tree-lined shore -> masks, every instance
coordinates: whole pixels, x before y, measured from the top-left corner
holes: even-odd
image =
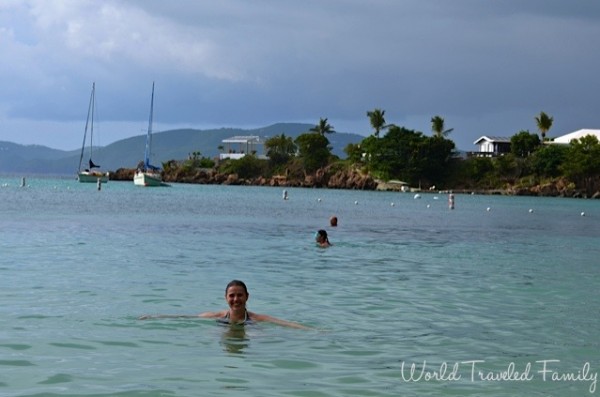
[[[457,156],[454,142],[448,137],[453,130],[446,128],[444,119],[439,115],[431,118],[431,137],[421,132],[386,123],[384,110],[375,109],[366,113],[374,132],[357,144],[349,144],[344,150],[347,157],[342,159],[332,154],[327,136],[336,132],[326,117],[321,119],[313,128],[293,139],[283,133],[267,140],[265,144],[268,160],[260,159],[251,153],[238,160],[222,160],[206,158],[197,151],[186,160],[173,160],[163,163],[163,180],[167,182],[295,187],[309,187],[343,189],[384,190],[400,188],[418,190],[469,192],[497,194],[600,198],[600,144],[595,136],[586,136],[567,145],[552,144],[545,137],[554,120],[543,112],[535,118],[540,135],[522,129],[511,137],[511,152],[497,157]],[[131,180],[134,170],[120,169],[110,175],[114,180]],[[391,185],[389,181],[402,181]]]

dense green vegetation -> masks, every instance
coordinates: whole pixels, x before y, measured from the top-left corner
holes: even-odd
[[[593,195],[600,188],[600,144],[594,136],[587,136],[568,145],[555,145],[545,142],[545,135],[551,127],[553,119],[543,112],[535,118],[541,137],[528,131],[520,131],[511,137],[511,153],[496,157],[460,156],[455,152],[455,144],[448,136],[454,129],[446,129],[443,117],[435,116],[431,119],[432,136],[426,136],[421,132],[386,123],[383,110],[375,109],[366,113],[374,132],[357,144],[349,144],[344,151],[348,157],[343,160],[333,155],[327,135],[335,132],[325,117],[321,118],[315,127],[293,139],[284,132],[267,140],[265,146],[269,160],[261,160],[250,154],[238,160],[226,160],[217,165],[211,160],[196,153],[189,159],[180,163],[169,162],[164,164],[165,171],[172,171],[177,168],[178,172],[191,173],[194,169],[215,167],[220,174],[235,174],[246,179],[261,177],[269,178],[275,175],[300,178],[328,167],[336,169],[352,169],[384,181],[401,180],[414,187],[444,189],[503,189],[536,186],[560,181],[564,185],[581,190],[587,195]]]

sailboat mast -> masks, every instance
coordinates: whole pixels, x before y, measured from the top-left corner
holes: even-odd
[[[94,81],[93,86],[91,102],[91,110],[90,131],[90,162],[92,162],[93,142],[94,123],[95,103],[95,83]]]
[[[93,82],[91,96],[90,94],[90,99],[89,103],[87,116],[83,140],[81,154],[80,153],[79,171],[81,171],[81,167],[84,153],[87,134],[88,128],[90,121],[90,116],[91,114],[93,119],[93,111],[93,110],[95,94],[95,82]],[[93,120],[92,121],[92,126],[93,124]]]
[[[153,81],[152,89],[151,102],[149,120],[147,135],[145,151],[145,167],[150,169],[151,142],[151,139],[153,119],[153,113],[154,91],[154,85],[155,83]]]

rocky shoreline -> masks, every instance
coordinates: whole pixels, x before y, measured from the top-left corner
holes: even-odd
[[[223,174],[211,169],[199,169],[191,174],[185,174],[163,175],[164,182],[169,183],[212,184],[235,185],[262,186],[287,187],[306,187],[321,188],[367,190],[376,190],[378,186],[378,182],[373,179],[370,175],[366,175],[356,170],[348,171],[333,171],[331,168],[327,167],[318,171],[313,174],[307,174],[302,178],[295,178],[284,175],[276,175],[271,177],[241,178],[236,174]],[[110,174],[110,179],[120,181],[132,181],[136,169],[124,169],[122,168]]]
[[[162,176],[165,183],[211,184],[283,187],[302,187],[359,190],[404,191],[416,192],[422,190],[417,188],[410,188],[405,184],[398,181],[380,181],[356,169],[350,170],[335,170],[330,167],[326,167],[312,174],[307,174],[300,178],[294,178],[283,175],[276,175],[271,177],[241,178],[236,174],[223,174],[211,169],[199,169],[190,174],[177,173]],[[453,193],[491,195],[524,196],[555,197],[582,198],[600,199],[600,181],[594,184],[592,188],[585,190],[576,188],[573,184],[561,178],[547,183],[527,187],[523,186],[508,186],[502,189],[458,188],[452,189]],[[126,169],[122,168],[110,173],[110,179],[118,181],[132,181],[136,169]],[[439,193],[439,190],[423,190]],[[441,191],[446,194],[449,191]]]

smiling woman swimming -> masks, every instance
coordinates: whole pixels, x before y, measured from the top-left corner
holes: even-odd
[[[233,280],[226,285],[225,296],[229,309],[216,312],[206,312],[195,315],[146,315],[139,317],[139,320],[143,320],[155,318],[215,318],[219,323],[235,325],[242,325],[260,322],[269,322],[288,327],[304,329],[310,329],[310,328],[300,324],[280,319],[270,316],[251,312],[246,309],[246,303],[250,297],[245,283],[239,280]]]

